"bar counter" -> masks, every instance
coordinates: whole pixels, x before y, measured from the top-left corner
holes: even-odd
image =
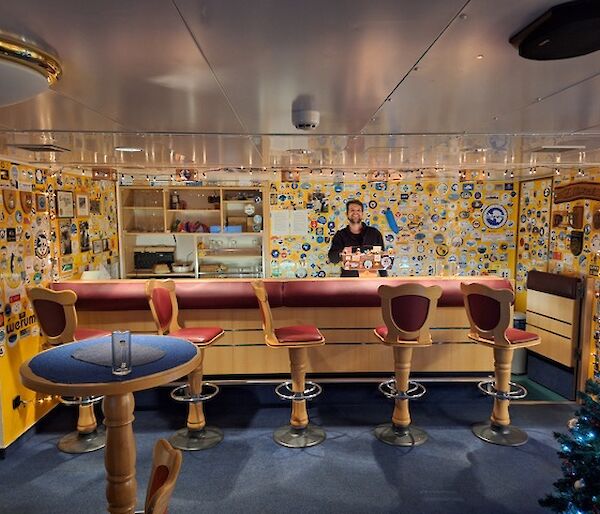
[[[469,325],[463,304],[460,283],[484,283],[495,288],[513,288],[510,280],[492,276],[466,277],[428,277],[290,279],[265,279],[275,326],[313,324],[320,328],[326,339],[326,345],[309,352],[308,373],[346,374],[371,372],[391,373],[393,369],[392,350],[379,342],[372,332],[375,327],[383,324],[377,288],[382,284],[393,285],[416,282],[426,285],[440,285],[443,290],[432,326],[433,346],[414,353],[413,372],[486,373],[493,371],[493,353],[471,342],[466,338]],[[180,323],[185,326],[220,325],[226,334],[206,351],[205,373],[212,376],[231,375],[250,378],[262,375],[289,373],[288,353],[269,349],[264,342],[258,305],[248,279],[220,279],[210,280],[176,279]],[[155,333],[155,326],[145,297],[143,280],[109,280],[105,281],[67,281],[51,284],[54,290],[71,289],[78,294],[77,309],[80,326],[111,330],[130,330],[137,333]]]

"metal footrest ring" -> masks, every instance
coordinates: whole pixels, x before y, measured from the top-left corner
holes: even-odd
[[[478,383],[478,387],[484,394],[495,397],[500,400],[509,400],[522,399],[527,395],[527,391],[525,387],[519,384],[513,382],[509,382],[510,391],[507,392],[496,390],[494,378],[489,380],[483,381]]]
[[[426,392],[426,388],[420,383],[409,380],[408,383],[408,389],[405,391],[398,391],[396,388],[396,382],[395,377],[391,379],[383,382],[378,385],[379,390],[388,398],[397,400],[406,399],[410,400],[422,397]]]
[[[275,387],[275,392],[279,398],[286,400],[300,401],[305,400],[310,400],[322,393],[322,387],[318,384],[309,381],[305,382],[305,388],[303,392],[296,392],[292,391],[292,381],[286,381]]]
[[[75,406],[73,405],[81,406],[85,406],[92,405],[99,402],[103,400],[104,396],[87,396],[83,397],[67,396],[60,396],[60,402],[66,405]]]
[[[212,399],[219,392],[220,388],[215,384],[208,382],[204,382],[202,385],[202,391],[205,388],[209,389],[209,392],[205,393],[200,392],[200,394],[196,395],[191,394],[189,384],[186,384],[173,389],[170,394],[171,398],[176,401],[190,403],[200,403]]]

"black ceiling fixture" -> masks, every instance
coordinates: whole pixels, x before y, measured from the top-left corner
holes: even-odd
[[[509,42],[519,50],[519,55],[525,58],[536,60],[549,60],[570,58],[588,54],[600,49],[600,0],[576,0],[554,6],[510,38]]]

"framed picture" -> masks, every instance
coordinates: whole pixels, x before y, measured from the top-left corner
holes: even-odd
[[[101,214],[100,200],[92,200],[94,199],[90,200],[90,214]]]
[[[90,250],[90,245],[89,226],[88,221],[80,221],[79,226],[80,248],[81,252],[86,252]]]
[[[94,240],[92,243],[92,245],[93,253],[96,254],[102,253],[103,249],[103,247],[102,240]]]
[[[68,255],[72,254],[71,231],[71,219],[61,221],[59,224],[60,240],[60,255]]]
[[[48,208],[46,195],[42,193],[36,193],[35,197],[36,199],[36,212],[47,212]]]
[[[103,251],[108,251],[110,250],[109,245],[109,240],[107,239],[103,239],[102,242]]]
[[[76,197],[77,216],[89,216],[90,209],[89,206],[89,197],[86,195],[81,195],[77,194]]]
[[[56,196],[57,216],[60,218],[71,218],[74,216],[73,201],[73,193],[70,191],[56,191]]]

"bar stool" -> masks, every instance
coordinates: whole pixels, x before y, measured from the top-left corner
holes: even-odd
[[[493,289],[482,284],[469,284],[461,283],[465,306],[471,327],[468,337],[479,344],[493,348],[495,374],[493,379],[481,382],[477,385],[482,392],[495,398],[490,421],[473,425],[472,430],[475,435],[486,442],[507,446],[519,446],[525,443],[529,437],[524,431],[510,424],[509,403],[511,399],[519,399],[526,396],[527,390],[522,386],[509,381],[514,349],[534,346],[541,342],[538,335],[518,329],[509,327],[511,316],[511,305],[514,299],[514,292],[509,289]]]
[[[75,292],[71,290],[55,291],[41,287],[27,287],[26,291],[42,333],[45,337],[48,344],[53,346],[91,338],[111,335],[109,331],[77,327],[77,315],[75,307],[77,296]],[[64,396],[59,399],[64,404],[78,406],[77,430],[61,438],[58,443],[58,448],[65,453],[77,454],[89,452],[103,448],[105,444],[105,436],[104,427],[98,425],[94,411],[94,405],[102,400],[104,396],[70,397]]]
[[[298,448],[310,447],[318,444],[325,440],[326,436],[325,431],[320,427],[310,423],[306,406],[306,401],[314,398],[322,392],[322,387],[315,383],[305,381],[307,358],[307,349],[325,344],[325,339],[316,326],[309,325],[293,326],[274,328],[272,315],[265,286],[262,281],[253,281],[252,286],[258,301],[262,319],[262,323],[266,344],[273,348],[287,348],[289,353],[291,372],[291,381],[286,381],[276,387],[275,392],[280,398],[292,401],[290,424],[279,428],[273,434],[274,441],[285,447]]]
[[[397,286],[380,286],[378,292],[381,298],[382,315],[386,325],[375,328],[374,333],[383,343],[393,348],[395,377],[378,385],[379,389],[386,397],[395,400],[392,422],[377,426],[374,431],[376,437],[382,442],[396,446],[417,446],[422,444],[429,438],[425,431],[411,424],[408,401],[423,396],[427,389],[421,384],[409,379],[413,348],[432,346],[432,340],[429,328],[438,300],[443,292],[440,286],[425,287],[419,284],[404,284]]]
[[[223,438],[223,433],[219,428],[206,425],[202,402],[212,399],[219,391],[219,387],[215,384],[203,381],[203,369],[204,351],[206,347],[212,344],[224,334],[223,328],[214,326],[182,328],[178,322],[178,306],[175,282],[169,279],[160,281],[153,279],[146,281],[145,291],[156,326],[159,335],[168,335],[181,338],[193,343],[200,349],[201,361],[197,368],[188,375],[188,384],[175,388],[171,393],[171,397],[176,401],[189,404],[186,427],[176,432],[169,440],[174,447],[183,450],[201,450],[210,448],[218,444]]]

